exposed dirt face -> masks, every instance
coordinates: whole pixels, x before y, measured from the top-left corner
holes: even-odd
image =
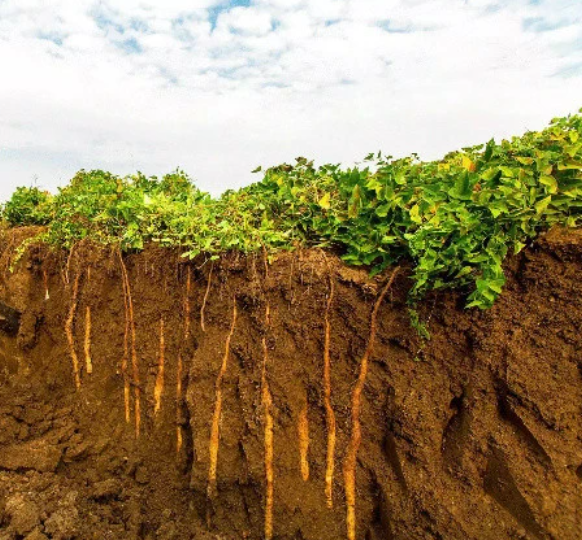
[[[136,365],[133,365],[121,266],[117,253],[82,244],[69,259],[36,247],[13,275],[7,271],[16,236],[26,231],[8,231],[4,240],[0,299],[23,312],[18,336],[0,335],[0,539],[257,539],[269,537],[268,518],[271,514],[273,539],[329,540],[348,537],[345,484],[346,456],[354,437],[353,398],[369,339],[372,308],[383,283],[316,250],[283,255],[266,267],[262,257],[228,258],[215,262],[209,287],[210,265],[185,264],[176,252],[153,248],[125,258],[134,310]],[[446,291],[428,298],[419,309],[433,337],[424,344],[410,326],[405,300],[409,284],[405,268],[398,274],[378,312],[378,331],[364,381],[360,412],[361,438],[356,461],[356,539],[579,539],[582,528],[582,335],[582,234],[556,230],[507,264],[507,289],[493,309],[485,313],[463,310],[463,295]],[[324,385],[325,318],[332,281],[335,293],[328,312],[331,404],[336,427],[331,509],[325,496],[330,427]],[[70,314],[81,385],[77,391],[71,353],[65,330]],[[129,423],[125,411],[124,386],[129,385]],[[77,301],[71,311],[76,276],[80,278]],[[90,341],[86,339],[87,307],[91,312]],[[137,399],[141,408],[138,437],[135,423]],[[124,370],[124,349],[128,326],[128,362]],[[162,376],[160,337],[163,323],[164,335]],[[92,374],[88,373],[86,349],[90,352]]]

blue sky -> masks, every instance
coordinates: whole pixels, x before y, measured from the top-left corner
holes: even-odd
[[[319,162],[354,163],[371,151],[381,150],[394,156],[417,152],[424,158],[435,158],[453,149],[543,126],[554,116],[577,111],[582,105],[582,2],[575,0],[255,0],[219,1],[211,0],[95,0],[0,0],[0,184],[0,199],[5,199],[17,185],[37,185],[53,190],[67,181],[80,168],[104,168],[122,175],[139,170],[149,174],[162,174],[180,166],[193,176],[200,187],[215,194],[256,180],[249,172],[258,164],[271,165],[303,155]]]

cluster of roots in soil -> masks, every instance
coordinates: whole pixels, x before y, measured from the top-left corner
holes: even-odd
[[[216,262],[185,262],[178,252],[152,247],[134,256],[82,242],[66,255],[35,245],[14,274],[8,271],[16,240],[8,236],[2,257],[1,299],[23,312],[18,336],[1,336],[0,483],[0,538],[216,538],[314,539],[447,538],[540,538],[575,539],[582,528],[581,439],[582,372],[580,365],[582,298],[577,276],[582,266],[580,235],[554,231],[507,264],[508,286],[498,303],[488,313],[463,309],[464,291],[435,293],[417,307],[432,336],[428,341],[411,328],[407,308],[408,268],[394,268],[378,278],[342,264],[335,255],[316,250],[282,254],[270,263],[261,255],[244,257],[231,254]]]

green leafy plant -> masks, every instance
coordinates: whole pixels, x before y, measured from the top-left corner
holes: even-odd
[[[20,188],[3,208],[2,216],[11,225],[46,224],[41,240],[68,249],[84,237],[100,243],[119,245],[123,250],[140,250],[149,242],[184,248],[184,256],[215,258],[226,251],[255,252],[263,250],[270,252],[302,246],[332,247],[341,252],[345,263],[369,267],[374,274],[403,259],[412,262],[414,284],[409,296],[412,304],[430,290],[448,287],[468,287],[468,307],[489,308],[501,292],[505,281],[502,265],[508,253],[517,253],[542,231],[554,225],[578,226],[582,211],[582,115],[554,119],[547,128],[507,140],[462,149],[436,161],[422,162],[415,155],[399,159],[371,153],[360,166],[345,169],[333,163],[317,167],[305,158],[265,170],[263,180],[237,191],[228,191],[216,199],[197,189],[186,174],[178,170],[159,179],[138,174],[123,178],[101,171],[80,171],[55,197],[33,189]]]
[[[13,226],[20,225],[45,225],[51,221],[52,215],[51,195],[47,192],[42,191],[36,187],[18,187],[9,201],[2,208],[2,217],[8,224]]]

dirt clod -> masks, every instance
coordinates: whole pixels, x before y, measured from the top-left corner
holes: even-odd
[[[76,504],[78,494],[72,491],[66,494],[64,498],[58,504],[58,508],[44,523],[44,528],[46,532],[52,538],[59,540],[72,540],[78,533],[78,527],[79,513]]]
[[[39,439],[19,444],[15,444],[0,448],[0,468],[15,471],[26,469],[30,469],[42,472],[55,472],[61,458],[61,450],[56,446],[45,439]]]
[[[36,529],[24,538],[26,539],[24,540],[48,540],[48,537],[44,534],[38,529]]]
[[[20,493],[6,500],[6,512],[10,519],[10,526],[18,535],[24,535],[30,532],[40,524],[40,514],[38,506],[33,502],[25,498]]]
[[[118,480],[114,479],[108,479],[96,483],[93,487],[92,496],[95,500],[102,501],[109,499],[115,498],[119,497],[122,489],[122,485]]]

